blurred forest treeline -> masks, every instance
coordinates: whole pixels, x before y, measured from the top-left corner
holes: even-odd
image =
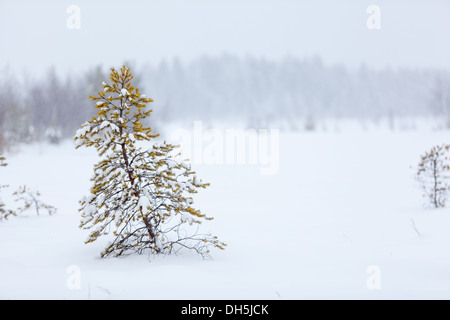
[[[163,127],[166,123],[192,120],[237,122],[251,128],[265,128],[274,127],[291,130],[313,130],[318,120],[325,118],[352,118],[369,120],[390,119],[406,117],[434,117],[450,128],[450,72],[441,70],[384,69],[376,70],[365,65],[351,70],[342,65],[326,66],[318,56],[302,59],[288,57],[278,61],[250,57],[244,58],[226,54],[216,57],[203,56],[189,63],[183,63],[179,60],[163,61],[156,65],[146,65],[135,67],[127,63],[135,77],[134,84],[143,93],[155,100],[150,125]],[[66,137],[72,137],[81,124],[92,117],[95,112],[94,104],[88,97],[99,92],[103,81],[109,82],[109,66],[97,65],[80,75],[59,76],[53,67],[40,79],[24,79],[4,67],[0,77],[0,150],[8,145],[45,139],[54,142]]]

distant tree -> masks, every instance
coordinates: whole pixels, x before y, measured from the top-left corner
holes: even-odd
[[[311,115],[309,115],[305,118],[304,123],[304,129],[307,131],[312,131],[316,130],[316,122],[313,116]]]
[[[128,67],[123,66],[119,72],[112,68],[110,78],[112,84],[102,83],[103,89],[97,95],[89,97],[96,102],[97,116],[83,124],[74,137],[77,147],[95,147],[101,160],[94,167],[93,185],[89,196],[83,197],[80,203],[81,220],[80,227],[84,229],[93,229],[85,243],[92,242],[112,231],[114,239],[102,253],[101,257],[116,256],[132,253],[142,253],[146,250],[156,254],[170,254],[184,248],[191,249],[204,256],[208,256],[210,246],[222,249],[226,245],[210,234],[199,234],[197,228],[190,232],[186,227],[201,224],[201,219],[212,220],[192,207],[193,201],[189,194],[196,193],[198,188],[204,188],[209,185],[198,179],[188,163],[179,159],[176,146],[166,143],[158,144],[154,143],[149,150],[142,149],[142,143],[150,141],[159,135],[151,133],[152,129],[143,125],[141,121],[150,116],[151,111],[146,106],[153,100],[140,93],[139,89],[134,87],[131,82],[133,77]]]
[[[444,119],[445,123],[444,123],[446,128],[450,128],[450,74],[444,73],[436,76],[431,92],[431,99],[432,107],[438,115]]]
[[[449,153],[450,145],[443,144],[432,147],[431,150],[422,155],[417,170],[417,178],[421,185],[424,191],[424,196],[430,204],[437,208],[444,207],[448,198],[450,177],[450,164]]]
[[[58,126],[53,126],[48,128],[47,128],[44,133],[46,139],[49,143],[54,144],[59,144],[61,141],[62,137],[62,133]]]
[[[24,92],[21,92],[20,84],[13,77],[10,81],[2,80],[0,78],[0,151],[4,150],[9,147],[11,147],[18,143],[27,142],[31,142],[31,127],[29,110],[23,105],[23,96]]]

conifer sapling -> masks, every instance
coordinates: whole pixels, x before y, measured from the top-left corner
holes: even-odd
[[[110,77],[111,83],[103,82],[102,89],[97,96],[90,97],[96,104],[97,116],[83,124],[74,137],[76,147],[95,147],[101,160],[94,167],[93,183],[89,195],[80,201],[81,229],[92,229],[86,243],[94,242],[98,237],[112,233],[114,238],[100,256],[118,256],[135,252],[139,254],[147,250],[157,254],[167,254],[174,253],[183,248],[191,249],[205,257],[209,257],[209,246],[223,249],[226,245],[210,234],[198,234],[198,226],[202,220],[211,220],[192,206],[194,201],[190,195],[209,185],[197,178],[189,163],[180,159],[177,147],[166,142],[158,144],[154,142],[148,150],[142,147],[158,135],[152,133],[151,128],[144,126],[142,120],[150,116],[152,111],[147,105],[153,101],[131,85],[133,77],[128,68],[124,65],[119,72],[112,67]]]

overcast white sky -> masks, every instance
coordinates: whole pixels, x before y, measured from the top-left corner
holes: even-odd
[[[53,65],[61,72],[84,70],[94,65],[101,64],[105,67],[118,66],[125,60],[131,60],[137,63],[157,63],[162,59],[171,59],[176,56],[186,61],[204,54],[215,55],[226,53],[278,59],[288,55],[301,58],[319,54],[327,64],[342,63],[351,67],[356,67],[363,63],[376,68],[393,67],[429,67],[450,69],[450,0],[338,0],[218,0],[82,1],[26,1],[0,0],[0,67],[8,65],[13,69],[38,75]],[[381,10],[381,30],[369,30],[365,24],[369,15],[365,12],[369,5],[378,5]],[[81,30],[69,30],[65,24],[70,15],[66,12],[69,5],[77,5],[81,10]]]

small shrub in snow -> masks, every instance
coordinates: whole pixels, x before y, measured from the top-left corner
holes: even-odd
[[[13,215],[13,216],[17,214],[13,211],[5,208],[5,204],[0,200],[0,221],[8,219],[9,216]],[[0,167],[3,167],[7,165],[5,156],[0,155]],[[0,190],[3,188],[7,187],[7,185],[0,185]]]
[[[0,154],[0,167],[2,167],[7,166],[6,159],[6,157]]]
[[[12,194],[16,197],[15,201],[22,202],[23,206],[16,209],[17,210],[6,209],[4,204],[0,199],[0,221],[7,220],[11,216],[16,216],[21,213],[27,210],[33,208],[39,216],[40,210],[46,210],[49,215],[56,213],[56,208],[50,205],[46,204],[39,199],[40,195],[39,191],[34,191],[25,186],[22,186]],[[0,167],[6,166],[6,158],[0,155]],[[0,189],[8,186],[6,185],[0,185]]]
[[[417,170],[417,178],[424,192],[423,196],[427,199],[427,202],[437,208],[444,207],[448,198],[450,177],[450,162],[449,153],[450,145],[443,144],[432,147],[431,150],[422,155]]]
[[[39,191],[30,190],[25,184],[12,194],[16,197],[15,201],[22,202],[23,206],[17,209],[17,213],[19,214],[28,210],[33,209],[38,216],[40,214],[40,210],[44,210],[50,215],[56,213],[56,208],[43,202],[40,198],[41,195]]]
[[[180,160],[175,146],[168,143],[155,144],[148,150],[143,149],[138,143],[149,141],[159,136],[151,133],[151,127],[144,127],[141,121],[153,112],[146,107],[152,100],[139,92],[131,83],[133,77],[128,68],[123,66],[119,72],[112,68],[110,78],[111,84],[103,83],[103,89],[95,96],[90,97],[96,104],[97,116],[83,124],[74,137],[77,149],[82,146],[95,147],[101,160],[94,166],[93,184],[89,195],[80,201],[81,222],[80,227],[84,229],[93,229],[85,243],[94,242],[98,237],[111,233],[115,236],[101,256],[118,256],[135,252],[140,254],[146,250],[158,254],[170,254],[184,248],[191,249],[204,256],[208,256],[209,247],[224,248],[225,244],[210,234],[198,234],[198,226],[203,219],[211,220],[192,206],[194,200],[189,195],[209,185],[197,178],[188,163]]]

